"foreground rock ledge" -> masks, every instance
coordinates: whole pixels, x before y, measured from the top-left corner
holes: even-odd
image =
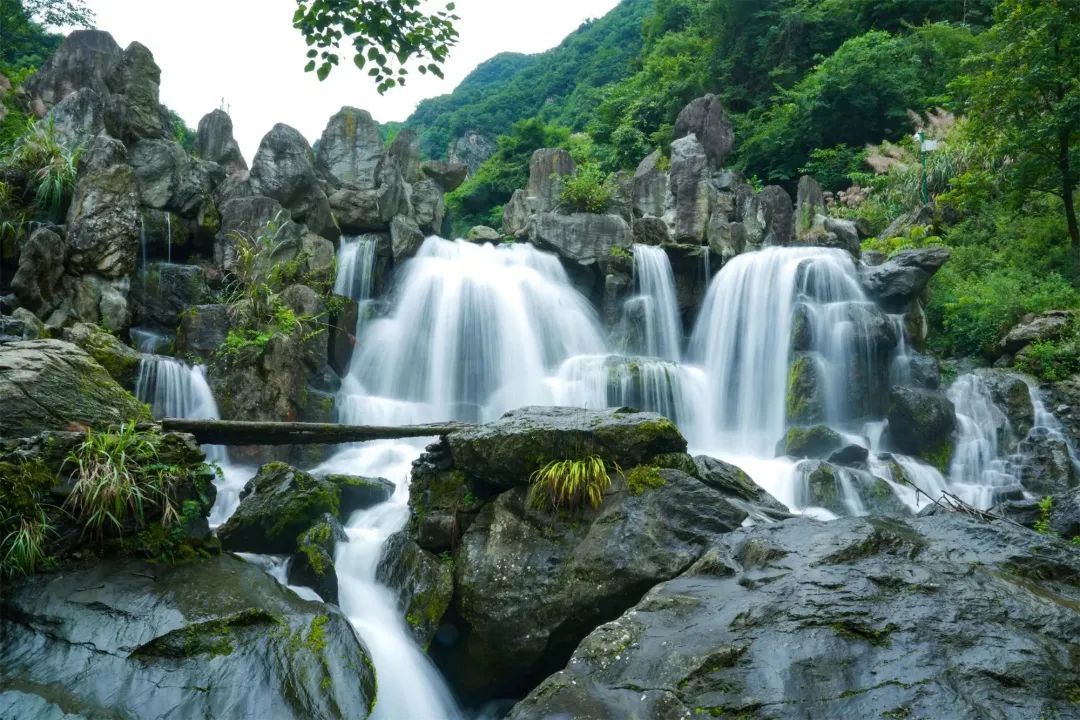
[[[301,600],[258,568],[229,555],[173,567],[142,562],[105,562],[86,570],[40,575],[5,589],[0,626],[0,668],[0,718],[235,718],[367,718],[375,701],[375,678],[370,659],[344,617],[332,607]]]
[[[959,515],[937,515],[904,522],[885,519],[846,519],[824,524],[804,518],[730,533],[683,575],[654,589],[634,608],[593,632],[580,644],[566,669],[550,677],[512,710],[512,720],[567,717],[583,720],[610,718],[1010,718],[1076,717],[1080,695],[1080,659],[1075,641],[1080,631],[1080,551],[1068,544],[1003,522],[987,523]]]

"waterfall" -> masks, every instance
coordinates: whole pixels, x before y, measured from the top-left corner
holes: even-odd
[[[711,384],[709,402],[713,409],[708,433],[719,448],[740,448],[742,452],[761,458],[770,457],[786,426],[786,400],[793,320],[797,303],[808,309],[814,348],[826,367],[826,385],[837,394],[851,368],[853,330],[850,303],[865,303],[853,261],[846,251],[809,247],[805,248],[769,248],[735,257],[713,279],[691,338],[688,356],[705,370]],[[831,414],[842,414],[838,407]]]
[[[682,327],[676,295],[674,274],[667,254],[661,247],[635,244],[633,248],[634,260],[634,280],[637,296],[628,301],[627,315],[641,326],[641,353],[647,356],[656,357],[677,362],[681,357]]]
[[[372,298],[374,287],[374,269],[377,238],[370,235],[361,236],[342,238],[337,260],[338,271],[334,288],[335,294],[351,298],[359,302]]]
[[[997,491],[1006,488],[1016,488],[1020,484],[1014,468],[1002,454],[998,439],[1012,432],[1008,419],[993,401],[983,376],[971,373],[960,377],[948,388],[947,395],[954,404],[958,425],[956,446],[949,472],[949,480],[953,492],[966,502],[983,509],[993,505]]]
[[[395,308],[389,317],[373,321],[359,337],[349,373],[348,393],[341,406],[347,406],[359,395],[412,404],[415,420],[491,420],[511,408],[546,402],[542,379],[570,356],[605,353],[604,333],[594,309],[572,286],[557,258],[524,243],[508,246],[476,245],[462,241],[453,242],[429,237],[407,266],[398,286]]]
[[[172,357],[144,354],[141,360],[135,390],[138,399],[150,405],[153,416],[157,419],[169,418],[219,420],[219,411],[202,366],[190,366]],[[222,473],[217,482],[217,498],[209,519],[211,527],[216,527],[225,521],[235,510],[239,503],[239,496],[246,482],[254,473],[254,469],[231,465],[226,447],[218,445],[202,445],[208,462],[216,464]]]

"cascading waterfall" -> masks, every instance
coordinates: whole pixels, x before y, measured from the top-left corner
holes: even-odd
[[[634,262],[634,279],[637,295],[627,302],[627,315],[641,326],[641,354],[677,362],[681,358],[682,328],[676,296],[674,275],[666,252],[661,247],[637,244],[633,246]]]
[[[150,405],[152,414],[156,419],[169,418],[215,420],[221,417],[202,366],[190,366],[175,358],[157,355],[143,354],[134,392],[140,400]],[[225,521],[235,510],[239,503],[239,495],[245,483],[253,474],[253,469],[231,465],[226,447],[218,445],[203,445],[208,462],[216,463],[222,472],[217,484],[217,498],[209,519],[211,527],[216,527]]]

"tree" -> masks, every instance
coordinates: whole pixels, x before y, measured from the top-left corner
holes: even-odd
[[[996,145],[1001,157],[1010,159],[1006,165],[1007,179],[1020,200],[1034,194],[1050,194],[1059,197],[1063,203],[1071,245],[1080,256],[1080,238],[1075,205],[1075,192],[1080,176],[1080,35],[1080,0],[1004,0],[996,11],[996,23],[984,36],[985,50],[972,60],[969,73],[958,80],[958,86],[966,93],[973,130]]]
[[[68,26],[92,27],[95,19],[94,12],[86,6],[86,0],[22,0],[22,5],[27,17],[46,27],[58,28]]]
[[[309,47],[306,70],[317,74],[322,81],[340,61],[338,51],[342,42],[351,42],[354,49],[353,63],[361,70],[370,65],[368,73],[375,81],[380,94],[405,83],[409,72],[405,65],[413,60],[419,61],[418,71],[422,74],[431,73],[442,78],[441,65],[459,37],[453,23],[460,18],[453,14],[454,4],[450,3],[442,10],[428,15],[420,10],[422,0],[299,0],[292,23],[303,35]]]

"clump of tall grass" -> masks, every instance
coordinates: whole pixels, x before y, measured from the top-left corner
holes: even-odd
[[[601,506],[604,494],[612,484],[607,465],[603,459],[595,455],[584,459],[553,461],[531,474],[531,500],[533,507],[542,510],[574,510],[588,506],[595,510]]]
[[[85,440],[69,454],[66,462],[74,466],[76,480],[64,507],[83,523],[84,531],[101,539],[109,530],[120,534],[133,525],[137,528],[143,527],[149,510],[159,511],[162,527],[172,525],[180,519],[173,498],[173,491],[181,473],[177,467],[160,463],[156,447],[131,424],[124,424],[116,432],[88,432]]]
[[[55,531],[42,508],[38,508],[35,515],[27,517],[9,516],[0,521],[0,525],[14,527],[0,542],[0,567],[4,576],[28,575],[32,574],[48,563],[48,555],[46,549],[47,537]]]
[[[14,143],[7,164],[25,173],[30,177],[34,191],[34,206],[51,221],[60,221],[62,215],[75,183],[81,147],[70,148],[64,141],[57,130],[52,117],[45,119],[28,121],[25,131]]]

